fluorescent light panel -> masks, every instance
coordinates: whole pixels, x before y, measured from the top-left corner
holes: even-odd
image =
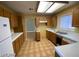
[[[55,3],[45,12],[48,13],[52,13],[58,9],[64,6],[66,4],[62,3]]]
[[[43,13],[54,3],[52,2],[46,2],[42,1],[41,3],[40,1],[37,12],[39,13]]]

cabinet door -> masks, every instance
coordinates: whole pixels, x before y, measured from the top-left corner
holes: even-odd
[[[46,31],[46,36],[49,41],[51,39],[50,34],[51,36],[51,32],[50,31]]]
[[[40,32],[35,32],[35,39],[36,41],[40,41]]]
[[[20,48],[19,43],[19,39],[17,38],[13,43],[13,48],[15,53],[15,57],[18,53]]]
[[[48,31],[47,32],[47,36],[48,40],[49,40],[56,45],[56,37],[55,33]]]
[[[46,37],[48,40],[49,34],[49,33],[46,29]]]
[[[52,43],[54,43],[56,46],[56,37],[55,33],[51,32],[51,36],[50,34],[51,39],[50,39]]]
[[[57,24],[57,16],[53,16],[52,19],[52,24],[53,22],[52,27],[56,28]]]
[[[52,17],[47,17],[47,27],[49,27],[49,28],[53,26]]]
[[[17,50],[16,49],[16,42],[14,40],[13,45],[13,49],[16,57]]]
[[[70,44],[67,42],[67,41],[62,39],[62,45]]]
[[[47,25],[49,28],[54,27],[54,29],[57,25],[57,16],[52,16],[54,17],[49,17],[48,20]]]
[[[17,18],[18,17],[12,14],[11,15],[11,25],[13,28],[18,26]]]
[[[24,38],[23,40],[24,37],[22,33],[22,35],[16,39],[13,43],[13,47],[15,54],[16,57],[21,48],[24,42]]]
[[[22,35],[18,38],[19,40],[19,46],[21,49],[23,42],[22,39],[23,41],[22,37],[23,39]]]
[[[16,47],[15,46],[16,51],[15,49],[16,52],[16,56],[18,54],[19,50],[19,39],[16,39],[15,43]]]
[[[3,16],[3,9],[0,5],[0,16]]]
[[[5,9],[4,10],[4,17],[8,17],[10,19],[11,16],[9,11]]]
[[[75,27],[79,27],[79,6],[78,6],[74,8],[73,11],[73,24],[71,24]]]

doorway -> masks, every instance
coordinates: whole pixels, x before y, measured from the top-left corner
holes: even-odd
[[[35,24],[35,18],[33,17],[25,17],[24,22],[24,30],[26,35],[26,39],[33,40],[35,39],[35,29],[36,31]]]

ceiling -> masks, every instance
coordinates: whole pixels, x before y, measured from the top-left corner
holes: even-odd
[[[33,14],[31,13],[36,14],[38,14],[36,12],[39,2],[37,1],[2,1],[1,3],[7,6],[17,12],[24,14]],[[65,5],[65,7],[63,7],[55,11],[53,14],[58,12],[65,8],[70,7],[68,6],[72,5],[76,3],[79,3],[79,2],[71,1],[70,0],[69,4]],[[29,10],[30,7],[31,10]]]
[[[4,1],[0,3],[4,4],[17,12],[22,13],[35,13],[36,11],[38,2],[36,1]]]

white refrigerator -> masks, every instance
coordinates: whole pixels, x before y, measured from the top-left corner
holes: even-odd
[[[10,28],[9,19],[5,17],[0,17],[0,57],[13,57],[14,55],[13,47],[12,44],[11,33]]]

